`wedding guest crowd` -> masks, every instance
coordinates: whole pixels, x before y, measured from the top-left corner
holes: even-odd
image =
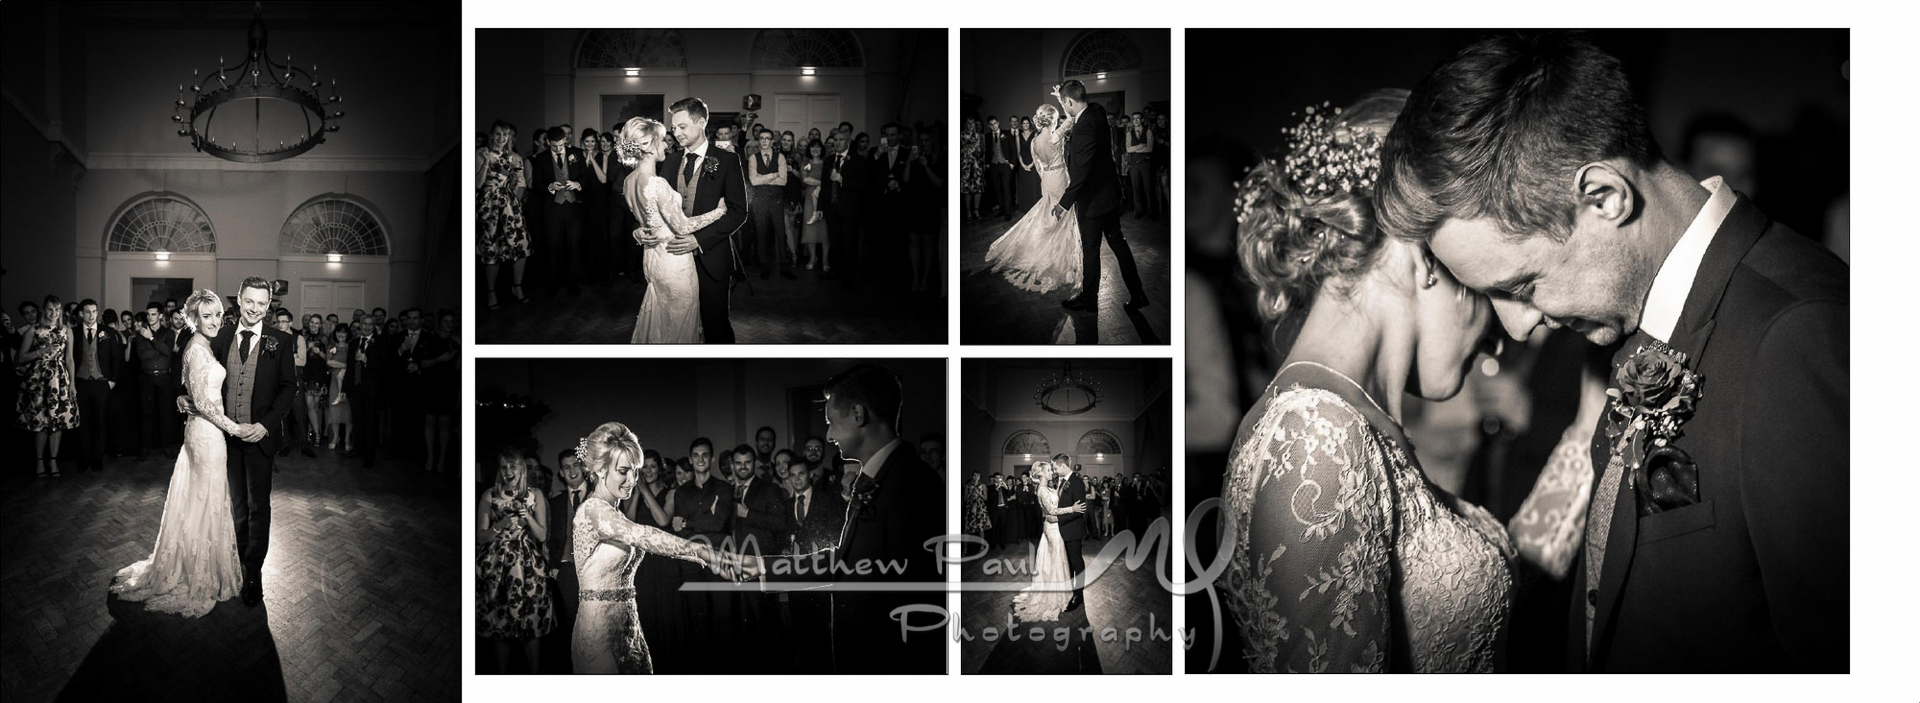
[[[1032,142],[1041,136],[1029,115],[988,116],[983,119],[971,116],[962,121],[961,178],[964,222],[974,222],[997,216],[1004,222],[1015,221],[1040,199],[1040,178],[1033,156]],[[1138,219],[1164,219],[1170,215],[1170,131],[1168,115],[1150,106],[1126,115],[1114,110],[1109,116],[1114,162],[1126,211]]]
[[[1028,473],[991,473],[984,479],[977,473],[969,475],[965,506],[965,532],[985,539],[994,548],[1037,543],[1042,535],[1044,517],[1039,506],[1034,482]],[[1145,475],[1135,472],[1121,476],[1087,477],[1076,463],[1073,470],[1087,485],[1088,538],[1110,538],[1122,533],[1131,533],[1136,540],[1142,538],[1153,521],[1165,516],[1172,497],[1165,469]],[[1070,456],[1058,455],[1056,461],[1072,461]]]
[[[174,401],[184,394],[180,360],[193,333],[177,299],[149,303],[141,310],[116,311],[104,308],[91,298],[68,304],[52,293],[39,302],[21,301],[14,316],[0,312],[6,358],[17,374],[17,383],[0,384],[15,410],[17,426],[30,436],[36,477],[61,477],[63,460],[77,471],[103,471],[108,457],[174,457],[182,440],[183,420]],[[279,445],[281,457],[296,451],[314,458],[322,447],[372,467],[377,453],[395,452],[431,471],[448,471],[456,454],[452,442],[460,391],[456,314],[448,309],[431,318],[415,307],[389,319],[386,309],[355,310],[350,321],[313,313],[296,325],[294,313],[276,304],[264,321],[295,337],[294,360],[301,396],[282,427],[272,429],[293,440]],[[235,325],[234,306],[228,306],[226,325]]]
[[[789,558],[796,566],[767,579],[814,582],[833,580],[821,572],[830,549],[840,543],[860,466],[842,459],[836,446],[815,435],[783,447],[773,427],[762,427],[735,445],[703,436],[688,440],[682,455],[670,457],[653,447],[645,447],[639,482],[628,500],[617,506],[633,522],[740,553],[772,561]],[[491,643],[495,672],[571,672],[570,647],[580,594],[569,536],[574,512],[589,492],[574,446],[553,454],[558,471],[543,470],[535,452],[507,445],[496,452],[491,486],[481,486],[480,516],[491,527],[480,534],[479,634]],[[633,578],[634,599],[656,671],[664,673],[828,673],[835,672],[832,609],[828,594],[797,591],[784,593],[681,591],[682,583],[722,581],[722,577],[694,563],[659,557],[644,558]],[[944,446],[939,434],[923,436],[919,448]],[[543,472],[551,483],[541,485],[535,477]]]
[[[936,125],[887,123],[878,128],[878,140],[847,121],[824,133],[815,127],[803,135],[755,124],[756,114],[746,113],[734,124],[715,120],[708,128],[712,144],[741,156],[750,218],[732,238],[735,278],[797,278],[796,271],[820,271],[819,280],[834,280],[849,288],[871,284],[917,292],[935,292],[939,239],[945,211],[943,140]],[[631,169],[615,153],[624,124],[600,130],[563,124],[534,131],[524,144],[514,123],[495,120],[476,157],[478,245],[489,311],[527,301],[527,262],[535,262],[534,276],[547,296],[580,295],[582,283],[602,284],[618,279],[643,284],[642,249],[632,238],[639,221],[619,192]],[[681,147],[668,139],[669,153]]]

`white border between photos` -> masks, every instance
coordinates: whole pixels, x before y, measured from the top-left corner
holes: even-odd
[[[958,642],[948,650],[949,678],[882,676],[665,677],[645,680],[578,676],[475,676],[473,541],[461,533],[461,673],[465,701],[520,701],[598,697],[800,702],[858,700],[972,701],[995,696],[1179,701],[1239,697],[1258,700],[1417,698],[1424,701],[1548,700],[1554,702],[1636,700],[1914,700],[1915,615],[1912,527],[1894,521],[1915,511],[1908,505],[1920,492],[1913,451],[1896,454],[1887,438],[1911,437],[1912,404],[1920,395],[1912,373],[1883,372],[1871,378],[1872,398],[1854,394],[1851,465],[1869,468],[1870,484],[1852,486],[1851,614],[1853,668],[1851,676],[1695,676],[1309,677],[1264,678],[1184,675],[1185,653],[1176,648],[1172,676],[1046,677],[962,676]],[[1864,318],[1882,325],[1854,347],[1855,367],[1900,370],[1917,341],[1907,314],[1916,298],[1911,262],[1920,261],[1920,232],[1893,211],[1914,199],[1892,166],[1919,163],[1908,123],[1914,114],[1912,26],[1874,3],[1840,0],[1817,3],[1674,3],[1669,0],[1626,0],[1606,5],[1386,0],[1371,3],[1193,2],[1052,3],[772,2],[749,0],[728,16],[764,18],[767,26],[948,27],[949,114],[958,114],[960,28],[1171,25],[1174,145],[1182,153],[1190,114],[1204,119],[1232,108],[1232,96],[1187,96],[1184,27],[1408,27],[1539,26],[1850,27],[1853,78],[1874,89],[1854,93],[1849,129],[1868,136],[1850,160],[1856,220],[1891,237],[1855,243],[1853,284]],[[462,368],[465,405],[472,408],[476,358],[526,357],[743,358],[947,358],[948,452],[958,452],[961,358],[1168,358],[1184,370],[1184,285],[1173,281],[1170,345],[1071,349],[959,345],[958,208],[949,210],[948,344],[703,347],[698,348],[550,345],[466,345]],[[474,125],[474,27],[574,27],[584,18],[646,26],[720,27],[708,4],[686,13],[634,3],[579,0],[531,4],[470,0],[463,2],[463,120]],[[473,467],[474,415],[463,413],[462,467]],[[1174,506],[1185,506],[1184,451],[1175,451]],[[1176,160],[1172,196],[1175,213],[1185,212],[1183,165]],[[949,530],[960,529],[959,491],[949,488]],[[1183,402],[1174,409],[1174,447],[1185,446]],[[463,479],[461,511],[474,505],[473,487]],[[476,312],[470,304],[462,309],[464,328],[476,330]],[[1185,262],[1184,236],[1174,236],[1173,261]],[[1174,625],[1185,627],[1185,602],[1175,598]],[[473,266],[464,266],[462,298],[473,289]],[[1185,373],[1178,373],[1170,391],[1184,399]],[[1249,91],[1272,77],[1247,71]],[[958,153],[958,130],[949,130],[948,154]],[[1177,575],[1186,560],[1177,541],[1173,567]],[[462,228],[473,231],[473,209],[463,209]],[[958,160],[950,159],[949,184],[957,183]],[[949,611],[957,611],[958,595],[949,593]],[[1189,113],[1190,97],[1207,103]],[[1868,612],[1868,602],[1893,605]]]

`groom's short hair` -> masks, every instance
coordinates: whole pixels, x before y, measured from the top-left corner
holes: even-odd
[[[1081,102],[1085,102],[1085,89],[1083,84],[1077,80],[1071,79],[1062,83],[1060,87],[1059,93],[1062,98],[1066,98]]]
[[[1578,201],[1570,185],[1575,172],[1586,164],[1618,157],[1640,167],[1650,167],[1662,158],[1620,60],[1575,32],[1504,33],[1472,43],[1439,66],[1417,85],[1381,147],[1381,172],[1375,194],[1379,222],[1389,234],[1422,241],[1450,218],[1490,218],[1507,234],[1521,237],[1541,232],[1559,241],[1569,235]]]
[[[902,388],[900,380],[891,370],[877,364],[861,363],[832,377],[826,382],[824,390],[827,404],[860,403],[874,420],[886,423],[898,433],[902,429],[899,416],[902,398]],[[844,404],[835,407],[846,408]]]
[[[250,288],[266,290],[271,296],[272,290],[272,286],[265,278],[258,276],[251,276],[244,278],[239,289],[241,293]]]
[[[708,119],[709,113],[707,106],[704,101],[696,97],[688,97],[675,102],[670,106],[669,115],[676,112],[686,112],[699,121]]]

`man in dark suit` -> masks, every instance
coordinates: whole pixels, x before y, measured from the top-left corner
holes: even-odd
[[[569,146],[564,132],[557,128],[548,132],[548,151],[533,159],[532,192],[544,200],[542,218],[545,256],[550,294],[564,285],[572,295],[579,296],[582,271],[579,259],[584,225],[584,202],[581,194],[588,166],[583,158]]]
[[[347,392],[352,414],[360,424],[360,445],[352,456],[360,458],[364,467],[374,467],[380,436],[380,414],[386,403],[386,378],[395,361],[389,353],[390,347],[371,321],[355,325],[355,335],[350,341],[352,350],[342,388]]]
[[[558,456],[560,483],[556,484],[548,498],[548,527],[546,544],[549,552],[549,562],[557,573],[556,581],[555,618],[557,627],[546,638],[552,646],[542,647],[547,653],[543,658],[553,665],[555,671],[573,671],[570,656],[574,616],[578,612],[579,586],[577,567],[573,560],[571,530],[574,513],[588,494],[584,479],[584,472],[576,448],[570,447],[561,451]]]
[[[123,352],[116,334],[100,325],[100,308],[94,299],[82,300],[79,308],[81,323],[72,334],[74,346],[74,373],[76,381],[81,445],[81,469],[101,470],[108,434],[110,393],[120,376]]]
[[[945,534],[944,483],[899,435],[902,389],[898,376],[878,365],[860,364],[828,380],[825,387],[828,439],[858,465],[844,529],[834,556],[835,584],[886,582],[943,582],[933,553],[924,548],[926,541]],[[910,626],[926,626],[933,613],[942,612],[942,593],[836,590],[832,593],[834,674],[935,674],[944,672],[946,642],[944,629],[905,631]],[[902,607],[910,620],[904,623],[894,618]]]
[[[1004,221],[1011,221],[1015,207],[1014,186],[1014,165],[1018,163],[1018,155],[1011,132],[1002,129],[997,117],[989,116],[987,133],[983,136],[987,154],[987,185],[995,208],[1001,212]]]
[[[846,503],[837,492],[816,487],[803,464],[795,464],[787,479],[787,486],[794,494],[785,501],[788,523],[786,529],[785,552],[796,555],[792,567],[787,570],[793,580],[815,582],[831,578],[822,571],[830,562],[828,550],[836,544],[844,524]],[[832,671],[831,594],[817,590],[801,590],[788,593],[788,639],[784,645],[792,655],[789,660],[793,673],[828,673]]]
[[[245,574],[241,597],[250,608],[262,600],[262,568],[267,554],[271,512],[271,487],[275,453],[279,443],[286,440],[268,428],[277,428],[292,408],[297,382],[293,362],[296,351],[291,336],[264,323],[271,301],[271,284],[261,276],[244,278],[237,297],[239,310],[236,326],[224,328],[212,341],[210,349],[227,371],[222,393],[227,417],[249,430],[238,436],[228,436],[228,477],[237,546]]]
[[[1063,512],[1058,514],[1058,528],[1063,544],[1070,573],[1079,578],[1084,572],[1083,542],[1087,529],[1084,511],[1074,512]],[[1057,453],[1053,458],[1056,476],[1061,476],[1056,509],[1069,508],[1078,503],[1086,501],[1088,493],[1087,484],[1069,455]],[[1066,613],[1082,608],[1084,584],[1076,586],[1073,596],[1065,607]]]
[[[1064,217],[1071,211],[1077,219],[1083,252],[1083,284],[1081,293],[1063,302],[1063,307],[1074,310],[1094,310],[1098,303],[1100,272],[1100,242],[1104,239],[1112,250],[1129,294],[1127,308],[1136,309],[1148,303],[1131,251],[1121,230],[1120,219],[1121,203],[1106,110],[1101,104],[1085,102],[1085,88],[1078,80],[1069,80],[1057,87],[1055,93],[1073,124],[1067,136],[1066,155],[1070,181],[1054,209],[1054,217]]]
[[[663,165],[670,184],[681,194],[686,215],[695,216],[715,210],[724,200],[727,210],[718,220],[688,236],[666,236],[672,233],[649,232],[648,241],[660,241],[664,251],[671,254],[693,253],[699,265],[700,315],[706,343],[733,343],[735,339],[728,311],[728,294],[733,267],[731,238],[748,219],[745,177],[739,158],[733,153],[714,147],[707,135],[708,108],[702,100],[689,97],[676,102],[670,108],[671,130],[683,148],[668,157]]]
[[[822,200],[825,204],[828,221],[831,250],[840,252],[840,270],[832,274],[842,278],[846,287],[854,287],[858,269],[856,252],[860,242],[865,236],[865,205],[870,187],[869,162],[852,153],[849,135],[840,134],[830,139],[831,152],[822,189]]]
[[[728,550],[747,557],[783,554],[784,542],[778,537],[790,527],[785,495],[775,480],[756,476],[756,451],[751,445],[741,444],[732,449],[727,456],[731,470],[734,499]],[[733,594],[736,618],[734,622],[736,642],[745,647],[744,653],[752,660],[761,661],[773,654],[769,648],[773,638],[766,636],[765,624],[769,622],[769,603],[765,593],[740,592]]]
[[[881,147],[875,151],[870,167],[875,176],[875,229],[881,230],[873,237],[873,260],[880,265],[869,267],[878,274],[891,278],[900,278],[910,273],[904,247],[908,235],[909,219],[914,215],[909,196],[908,186],[910,179],[909,145],[904,144],[900,126],[894,122],[882,127]]]
[[[139,413],[141,418],[142,456],[148,451],[161,449],[167,440],[167,423],[179,421],[169,399],[177,396],[171,374],[174,362],[175,332],[163,322],[159,304],[153,303],[140,313],[143,317],[136,326],[136,333],[133,339],[134,356],[138,363],[139,379]]]
[[[734,514],[734,496],[731,484],[716,474],[725,472],[713,467],[714,449],[710,438],[698,437],[690,444],[688,459],[693,471],[693,481],[678,487],[673,495],[674,507],[670,525],[674,534],[683,538],[702,542],[717,550],[723,548],[730,536],[731,519]],[[727,591],[686,593],[683,598],[693,639],[691,650],[695,652],[711,652],[724,651],[732,646],[733,594]],[[682,581],[722,582],[718,576],[707,570],[686,562],[678,562]],[[696,664],[696,671],[703,672],[714,663],[709,657],[689,656],[686,660]]]
[[[1382,226],[1400,236],[1422,238],[1455,280],[1487,294],[1508,334],[1523,339],[1540,326],[1573,328],[1596,345],[1620,344],[1615,390],[1622,393],[1605,415],[1649,419],[1635,397],[1695,398],[1692,412],[1666,416],[1679,422],[1676,439],[1661,420],[1622,423],[1617,444],[1604,416],[1594,434],[1595,481],[1581,561],[1574,566],[1576,602],[1569,612],[1569,666],[1584,671],[1848,672],[1849,663],[1849,271],[1836,256],[1773,220],[1716,176],[1701,183],[1661,156],[1620,61],[1576,34],[1491,36],[1456,53],[1413,90],[1381,149],[1382,170],[1376,197]],[[1615,451],[1637,441],[1656,448],[1644,454]],[[1555,91],[1519,90],[1519,85],[1562,85]],[[1682,382],[1687,372],[1699,377],[1691,391]],[[1485,151],[1494,144],[1532,147]]]

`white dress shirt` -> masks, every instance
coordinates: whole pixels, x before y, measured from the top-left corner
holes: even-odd
[[[875,476],[879,468],[896,448],[903,443],[897,436],[866,460],[861,463],[861,472],[871,478]]]
[[[1663,343],[1670,342],[1707,249],[1736,201],[1735,192],[1718,175],[1701,182],[1701,186],[1711,192],[1711,196],[1668,254],[1649,289],[1638,328]]]

